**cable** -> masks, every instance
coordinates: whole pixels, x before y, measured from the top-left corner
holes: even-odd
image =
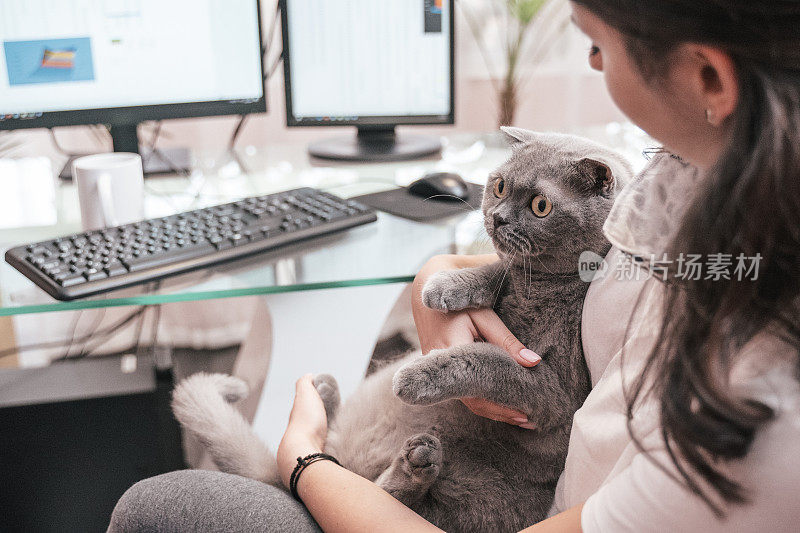
[[[147,308],[143,305],[142,312],[130,317],[123,323],[119,324],[113,329],[109,331],[105,331],[92,335],[84,344],[80,351],[76,354],[63,358],[67,360],[81,359],[89,356],[98,348],[110,340],[111,337],[124,329],[134,320],[138,317],[141,321],[146,312]],[[90,347],[90,342],[96,339],[97,337],[101,338]]]
[[[162,121],[156,121],[154,132],[152,136],[149,148],[150,153],[148,157],[156,156],[164,163],[165,163],[172,172],[183,177],[190,177],[190,174],[185,169],[177,167],[162,150],[157,147],[157,142],[160,136],[162,127]]]
[[[62,357],[68,356],[71,350],[72,345],[74,341],[77,328],[80,318],[84,310],[79,310],[76,314],[70,328],[70,337],[66,348],[64,353]]]
[[[93,334],[102,324],[103,320],[106,315],[106,309],[104,307],[92,323],[86,330],[89,334]],[[81,349],[79,350],[78,354],[82,353],[86,348],[88,341],[82,343]],[[69,352],[67,352],[65,357],[70,357]]]
[[[0,351],[0,357],[4,357],[13,354],[17,354],[35,349],[50,348],[61,346],[65,343],[66,339],[62,339],[55,341],[50,341],[22,346],[13,347]],[[130,314],[116,324],[98,332],[86,334],[74,340],[74,342],[84,342],[88,340],[95,334],[105,334],[114,332],[141,314],[147,306],[141,306],[138,310]],[[74,358],[61,356],[50,361],[52,362]]]
[[[248,114],[241,114],[236,126],[231,135],[228,145],[228,150],[234,150],[236,142],[249,116]]]
[[[265,58],[269,52],[273,41],[280,17],[280,2],[276,2],[276,8],[273,14],[273,17],[268,31],[267,38],[262,48],[262,52]]]
[[[135,341],[133,349],[133,352],[138,358],[141,341],[146,313],[146,312],[140,316],[134,336]]]
[[[141,306],[135,311],[114,324],[104,329],[90,333],[83,337],[82,341],[86,343],[79,353],[65,357],[53,359],[51,362],[80,359],[85,357],[90,354],[94,350],[109,340],[110,337],[117,333],[146,312],[148,306]],[[99,342],[95,343],[93,346],[89,347],[89,343],[93,340],[99,338]]]
[[[74,359],[92,356],[93,352],[110,340],[112,336],[120,331],[124,327],[130,322],[126,320],[123,324],[119,324],[118,327],[114,328],[109,331],[102,332],[96,335],[102,337],[93,346],[89,347],[89,342],[87,342],[78,354],[68,359]],[[150,306],[142,306],[141,313],[137,315],[139,319],[135,336],[137,340],[137,347],[141,335],[141,331],[147,311]],[[161,282],[158,281],[150,285],[149,290],[151,292],[158,290],[161,286]],[[160,308],[160,303],[155,306]]]
[[[266,40],[263,42],[261,47],[263,72],[262,79],[265,85],[273,75],[275,70],[275,64],[267,68],[267,61],[278,25],[278,21],[280,20],[280,2],[276,2],[276,7],[271,21]],[[282,55],[282,51],[275,63],[277,63]]]
[[[277,57],[270,68],[267,77],[268,75],[267,81],[269,81],[276,71],[283,59],[283,52],[281,52]]]
[[[152,334],[150,342],[150,351],[154,364],[158,367],[159,365],[157,348],[158,336],[158,331],[160,323],[161,315],[161,306],[156,304],[153,315],[152,330]]]

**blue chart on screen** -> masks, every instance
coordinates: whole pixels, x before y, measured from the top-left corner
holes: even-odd
[[[424,0],[424,8],[425,12],[424,17],[424,33],[441,33],[442,29],[442,16],[443,0]]]
[[[94,70],[91,49],[91,38],[54,39],[23,41],[7,41],[3,43],[8,73],[9,85],[14,86],[45,83],[56,83],[94,80]]]

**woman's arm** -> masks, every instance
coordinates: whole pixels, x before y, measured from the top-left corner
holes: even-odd
[[[583,505],[578,505],[525,529],[522,533],[582,533],[581,520],[581,514]]]
[[[441,531],[373,483],[329,461],[318,461],[305,468],[299,479],[297,487],[301,499],[320,526],[328,533],[342,532],[425,531]],[[326,415],[322,401],[313,384],[311,376],[307,374],[297,382],[295,400],[287,429],[278,449],[277,457],[280,474],[284,484],[288,487],[290,475],[296,464],[296,458],[322,451],[327,431]]]
[[[314,518],[326,533],[377,532],[441,531],[384,491],[375,484],[329,461],[319,461],[306,468],[298,485],[298,491],[303,501]]]

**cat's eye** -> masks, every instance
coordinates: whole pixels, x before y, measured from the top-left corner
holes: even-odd
[[[506,184],[502,178],[498,178],[494,184],[494,193],[496,197],[501,198],[505,197],[508,191]]]
[[[540,218],[543,218],[549,215],[552,210],[552,205],[551,201],[542,195],[538,195],[533,198],[531,206],[534,215]]]

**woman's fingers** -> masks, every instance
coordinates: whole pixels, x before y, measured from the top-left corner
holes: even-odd
[[[472,343],[476,337],[477,331],[472,322],[471,318],[467,312],[461,311],[442,316],[441,321],[437,324],[432,324],[438,337],[433,340],[438,344],[436,346],[432,346],[431,349],[443,349],[455,346]],[[436,311],[431,311],[434,313],[440,313]]]
[[[315,413],[321,409],[324,414],[324,405],[320,396],[313,383],[313,374],[306,374],[299,379],[296,383],[296,394],[294,407],[303,414]]]
[[[482,417],[501,422],[522,427],[528,429],[534,429],[534,426],[529,421],[525,414],[510,408],[496,404],[480,398],[461,398],[462,403],[475,414]]]
[[[467,344],[473,342],[477,332],[469,315],[464,311],[444,314],[439,311],[426,308],[422,306],[414,311],[414,318],[422,350],[425,355],[432,349],[442,349],[457,345]]]
[[[486,341],[501,347],[509,353],[513,359],[523,366],[528,367],[532,367],[536,365],[541,361],[541,357],[537,354],[523,345],[505,325],[496,313],[490,309],[478,309],[470,311],[472,320],[481,336]]]
[[[323,402],[313,383],[313,374],[306,374],[296,382],[296,393],[289,421],[289,428],[310,438],[323,440],[327,432],[327,419]]]
[[[313,374],[308,373],[304,375],[296,381],[296,393],[300,393],[309,385],[313,386]]]
[[[303,408],[307,406],[307,404],[314,402],[314,396],[319,397],[319,396],[313,384],[313,374],[306,374],[296,381],[295,401],[295,407]]]

